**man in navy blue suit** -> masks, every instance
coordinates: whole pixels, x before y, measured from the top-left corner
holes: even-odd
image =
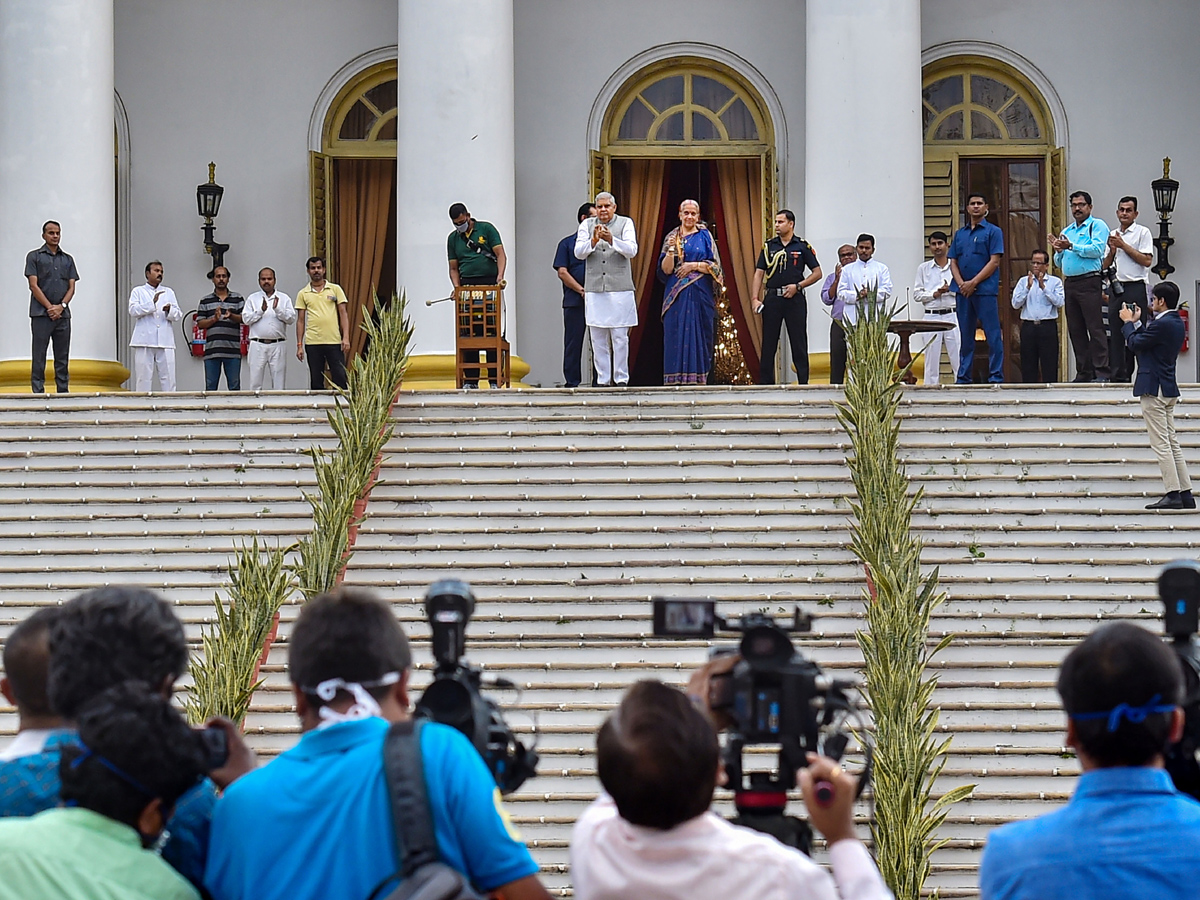
[[[1191,483],[1176,434],[1174,409],[1180,394],[1176,379],[1176,361],[1185,336],[1185,325],[1178,313],[1179,289],[1173,282],[1165,281],[1153,287],[1150,303],[1151,321],[1143,326],[1140,308],[1133,304],[1125,304],[1120,311],[1125,341],[1137,357],[1137,374],[1133,394],[1140,397],[1143,416],[1167,492],[1163,498],[1146,506],[1147,509],[1164,510],[1195,509],[1197,505],[1191,490]]]

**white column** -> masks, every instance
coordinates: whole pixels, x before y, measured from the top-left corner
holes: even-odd
[[[447,212],[452,203],[463,202],[474,217],[495,224],[508,257],[507,282],[507,336],[515,354],[519,302],[516,282],[514,130],[514,57],[512,0],[399,0],[398,73],[397,284],[406,290],[415,331],[415,359],[409,382],[430,376],[429,365],[439,362],[440,380],[453,379],[453,311],[451,302],[426,308],[425,300],[448,296],[450,289],[445,238],[454,229]]]
[[[814,247],[827,275],[837,266],[836,247],[853,242],[860,232],[872,233],[876,239],[876,258],[889,267],[898,300],[906,298],[923,255],[923,149],[921,123],[921,39],[920,0],[862,0],[853,4],[835,0],[810,0],[806,5],[806,118],[805,237]],[[810,301],[810,347],[828,349],[828,318]],[[918,304],[909,308],[908,316],[917,315]]]
[[[110,384],[115,369],[124,372],[116,361],[115,166],[113,0],[0,0],[0,283],[4,286],[6,325],[0,332],[0,359],[29,360],[31,337],[26,317],[29,290],[23,273],[25,254],[41,245],[41,224],[50,218],[61,222],[62,248],[74,257],[80,276],[72,306],[72,390],[118,387],[125,375]]]

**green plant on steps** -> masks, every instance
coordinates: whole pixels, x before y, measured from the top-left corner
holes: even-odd
[[[928,661],[951,641],[951,634],[931,648],[929,631],[932,613],[945,597],[938,589],[938,569],[921,576],[921,541],[911,533],[912,512],[922,493],[911,490],[898,454],[900,425],[897,412],[903,389],[895,351],[888,346],[888,327],[893,314],[883,307],[873,286],[859,303],[860,319],[846,328],[849,361],[844,403],[838,405],[838,418],[852,441],[853,454],[847,461],[857,495],[853,502],[852,549],[865,568],[867,629],[857,633],[864,660],[864,691],[874,719],[876,747],[873,779],[875,802],[874,841],[880,870],[898,900],[918,900],[930,871],[931,856],[946,840],[934,837],[952,804],[971,795],[974,785],[961,785],[933,800],[933,785],[945,766],[950,739],[937,737],[938,709],[931,703],[937,677],[927,674]]]
[[[407,366],[412,327],[404,315],[405,303],[403,295],[382,308],[376,303],[377,317],[366,317],[362,326],[368,335],[370,352],[358,356],[350,369],[348,389],[339,392],[328,420],[338,440],[336,449],[310,448],[318,489],[306,497],[313,509],[312,532],[291,547],[269,549],[255,537],[237,547],[227,604],[215,597],[216,620],[202,632],[202,655],[191,664],[194,683],[184,702],[188,717],[194,724],[222,714],[241,724],[259,684],[258,669],[279,608],[299,589],[306,599],[335,587],[348,561],[351,536],[361,517],[367,494],[377,474],[383,448],[392,433],[388,418]],[[286,556],[296,550],[295,565],[288,566]]]
[[[350,558],[351,535],[361,516],[361,503],[374,482],[383,448],[391,437],[390,412],[408,364],[409,348],[413,331],[411,323],[404,315],[406,300],[403,293],[386,306],[377,306],[378,317],[364,316],[363,328],[368,334],[369,352],[358,355],[348,373],[348,389],[337,392],[335,405],[329,414],[329,423],[337,438],[337,447],[331,451],[316,447],[309,448],[317,483],[317,492],[305,495],[313,510],[312,532],[299,541],[295,573],[306,600],[332,589],[338,582]]]
[[[285,563],[288,548],[261,546],[257,535],[248,542],[242,541],[236,550],[227,603],[222,603],[219,595],[214,596],[215,622],[201,631],[202,655],[191,662],[192,685],[183,701],[187,717],[194,724],[201,724],[213,716],[224,715],[240,725],[245,718],[254,692],[261,683],[257,675],[267,638],[273,628],[277,612],[292,596],[296,587],[295,579]]]

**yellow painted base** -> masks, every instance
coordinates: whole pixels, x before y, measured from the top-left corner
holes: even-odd
[[[827,351],[823,353],[812,353],[809,357],[810,375],[809,384],[829,384],[830,374],[830,355]],[[919,383],[923,380],[924,372],[924,354],[920,354],[913,359],[912,371]]]
[[[416,355],[411,358],[402,385],[403,390],[452,390],[456,388],[455,356],[449,353]],[[530,365],[518,356],[513,355],[510,361],[511,367],[512,389],[529,389],[528,385],[522,383],[522,379],[528,375],[531,370]],[[488,382],[484,379],[480,387],[488,390]]]
[[[71,358],[69,364],[70,392],[75,393],[111,392],[124,391],[122,385],[130,376],[130,371],[118,362],[113,361]],[[31,393],[31,359],[0,361],[0,393]],[[45,372],[45,386],[48,393],[55,393],[55,380],[52,360],[47,360]]]

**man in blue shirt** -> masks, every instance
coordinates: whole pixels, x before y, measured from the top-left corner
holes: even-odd
[[[1108,349],[1108,338],[1102,317],[1103,295],[1101,263],[1108,250],[1109,228],[1104,221],[1092,216],[1092,198],[1088,192],[1078,191],[1070,195],[1070,209],[1075,222],[1059,236],[1047,235],[1054,253],[1055,264],[1063,272],[1067,326],[1076,362],[1077,375],[1073,381],[1105,383],[1111,380]]]
[[[976,322],[982,324],[989,351],[989,383],[1002,383],[1004,355],[1002,332],[998,314],[999,264],[1005,249],[1002,230],[987,220],[989,208],[986,197],[982,193],[974,192],[968,195],[966,208],[968,223],[955,234],[948,253],[957,291],[957,314],[962,345],[957,384],[973,383],[972,371],[974,363]]]
[[[303,735],[296,746],[231,786],[219,801],[213,821],[205,885],[215,900],[362,900],[378,888],[389,891],[400,879],[390,799],[383,768],[383,746],[390,724],[409,718],[408,676],[412,660],[406,636],[389,607],[367,591],[343,588],[311,600],[300,613],[289,640],[289,675]],[[464,735],[447,726],[427,721],[421,732],[421,752],[431,817],[440,858],[486,892],[500,890],[507,900],[548,900],[549,896],[536,877],[537,866],[513,829],[501,805],[499,792],[484,762]]]
[[[571,388],[578,387],[582,381],[581,362],[586,325],[584,312],[583,283],[586,267],[586,260],[577,259],[574,254],[576,235],[574,231],[559,242],[554,259],[553,266],[563,285],[564,359],[563,364],[564,386]],[[595,205],[585,202],[578,210],[578,223],[596,215]]]
[[[1200,880],[1200,804],[1176,790],[1163,767],[1166,748],[1180,738],[1184,728],[1182,667],[1173,652],[1161,639],[1127,621],[1101,626],[1066,657],[1056,685],[1068,717],[1066,743],[1075,749],[1083,773],[1069,805],[1050,814],[1004,826],[991,833],[979,868],[982,900],[1029,900],[1049,898],[1112,900],[1140,897],[1168,900],[1194,897]]]
[[[40,752],[0,764],[0,817],[30,816],[58,805],[60,797],[60,761],[63,751],[78,739],[74,721],[83,706],[108,687],[132,681],[170,697],[175,683],[187,669],[188,649],[183,627],[171,606],[154,592],[134,587],[107,587],[84,592],[62,606],[49,628],[49,660],[46,689],[51,708],[70,724],[70,729],[51,735]],[[236,727],[227,720],[219,720],[231,750],[228,764],[179,798],[167,826],[170,836],[163,849],[163,858],[191,882],[201,884],[208,847],[209,823],[216,797],[216,786],[224,787],[253,765],[253,755],[248,751]]]

